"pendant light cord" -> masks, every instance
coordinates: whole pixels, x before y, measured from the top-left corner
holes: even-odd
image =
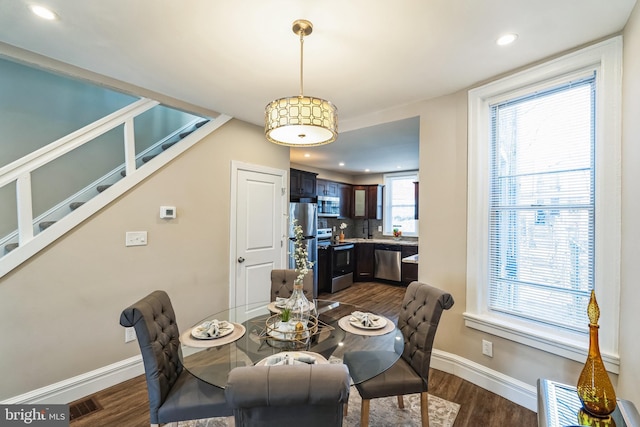
[[[300,29],[299,33],[300,37],[300,93],[299,97],[302,98],[303,96],[303,65],[304,55],[303,51],[304,37],[304,30]]]

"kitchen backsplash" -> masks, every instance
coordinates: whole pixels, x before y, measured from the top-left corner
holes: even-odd
[[[347,228],[343,230],[345,234],[345,238],[365,238],[369,237],[375,239],[387,239],[391,240],[392,236],[386,236],[377,228],[383,226],[383,220],[347,219],[325,218],[318,218],[318,228],[333,228],[335,226],[334,236],[340,233],[340,225],[343,223],[347,224]],[[401,240],[419,240],[416,238],[403,236]]]

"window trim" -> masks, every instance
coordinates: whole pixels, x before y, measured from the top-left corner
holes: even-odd
[[[383,210],[384,210],[383,217],[383,235],[388,236],[393,236],[392,225],[387,223],[390,222],[391,214],[390,215],[391,208],[388,202],[389,200],[390,186],[387,180],[390,179],[406,177],[415,177],[417,182],[419,179],[419,172],[417,171],[408,171],[389,173],[383,174],[383,180],[386,190],[384,191]],[[419,237],[419,221],[416,219],[416,233],[406,233],[403,231],[402,235],[408,237]]]
[[[549,86],[596,69],[596,131],[595,164],[596,174],[595,287],[601,312],[600,325],[600,349],[608,370],[617,374],[619,366],[618,345],[620,273],[621,195],[621,94],[622,72],[622,37],[618,36],[468,91],[468,128],[467,285],[465,321],[466,326],[574,360],[584,362],[588,348],[588,336],[551,327],[545,328],[504,315],[491,314],[488,309],[488,256],[489,220],[488,216],[490,124],[489,105],[502,100],[513,98],[535,91],[536,86]]]

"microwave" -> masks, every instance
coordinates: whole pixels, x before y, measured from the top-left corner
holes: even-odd
[[[340,197],[318,196],[318,217],[333,217],[338,218],[340,211]]]

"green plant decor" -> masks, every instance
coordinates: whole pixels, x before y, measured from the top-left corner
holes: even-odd
[[[280,316],[282,321],[284,322],[288,322],[290,318],[291,312],[292,311],[288,308],[283,308],[281,311]]]

